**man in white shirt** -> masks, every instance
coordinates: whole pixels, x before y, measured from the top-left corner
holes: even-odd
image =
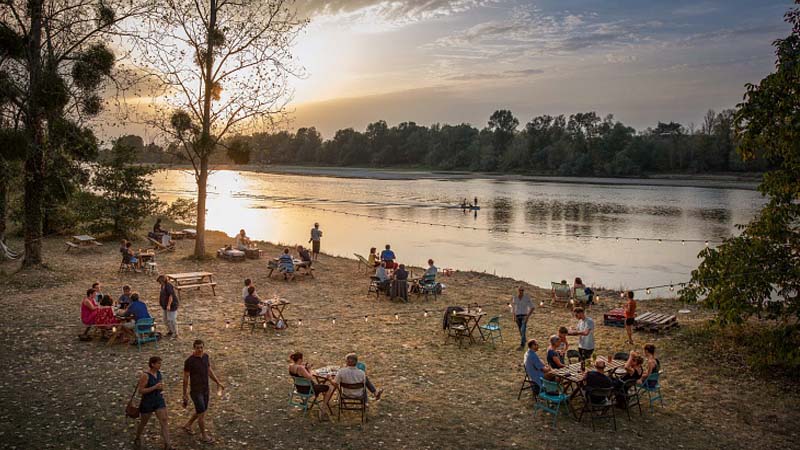
[[[309,243],[313,244],[312,245],[312,253],[314,261],[318,260],[318,256],[320,251],[321,239],[323,233],[319,228],[319,223],[315,223],[313,228],[311,229]]]
[[[434,265],[434,261],[430,258],[428,261],[429,266],[426,270],[424,274],[425,279],[426,278],[435,279],[436,276],[438,272],[438,268]]]
[[[379,400],[383,390],[376,390],[375,386],[370,382],[364,371],[356,367],[358,362],[356,353],[351,353],[346,356],[346,366],[339,369],[335,378],[334,382],[337,386],[342,383],[351,384],[357,384],[364,383],[366,389],[356,389],[342,388],[342,393],[346,396],[352,398],[367,398],[366,390],[368,390],[373,393],[375,399]]]
[[[518,327],[520,335],[520,343],[519,350],[524,350],[527,343],[526,335],[527,323],[530,316],[534,310],[534,305],[530,297],[525,292],[524,287],[519,286],[517,295],[512,297],[512,308],[516,323]]]
[[[581,359],[585,360],[590,358],[595,348],[594,336],[593,334],[595,326],[594,320],[586,316],[583,308],[579,307],[574,309],[573,313],[578,321],[576,328],[569,331],[568,335],[579,336],[578,349]]]

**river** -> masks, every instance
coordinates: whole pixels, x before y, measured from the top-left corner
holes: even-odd
[[[355,252],[367,257],[371,246],[381,249],[390,243],[400,262],[423,267],[429,257],[435,259],[437,267],[482,271],[527,281],[548,288],[551,281],[572,280],[579,275],[586,284],[613,289],[636,288],[687,281],[706,240],[715,241],[737,233],[735,225],[749,221],[764,203],[760,193],[745,189],[632,185],[628,184],[586,184],[478,179],[363,179],[259,173],[224,170],[212,173],[209,182],[207,227],[233,236],[243,227],[251,237],[276,243],[306,244],[314,221],[323,229],[322,252],[352,258]],[[171,202],[179,197],[194,198],[197,189],[191,171],[165,170],[153,175],[154,190],[162,201]],[[481,210],[466,213],[454,205],[477,196]],[[635,241],[636,237],[677,241]],[[666,288],[652,294],[670,295]],[[679,240],[700,240],[683,243]]]

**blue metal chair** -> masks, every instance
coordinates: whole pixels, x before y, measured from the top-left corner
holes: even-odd
[[[495,339],[498,338],[502,344],[503,340],[501,332],[501,328],[499,322],[500,316],[495,316],[490,319],[485,325],[481,325],[480,328],[483,332],[484,339],[491,338],[492,344],[494,347],[495,343]]]
[[[293,376],[293,387],[289,397],[289,405],[302,408],[304,416],[316,404],[321,402],[314,390],[313,383],[308,379],[301,377]],[[298,387],[308,387],[307,393],[301,393],[298,389]]]
[[[651,414],[654,410],[653,405],[654,402],[659,401],[663,408],[663,400],[660,388],[659,377],[660,379],[660,372],[650,374],[644,382],[639,388],[642,391],[646,391],[648,394],[650,408]]]
[[[155,342],[156,350],[158,339],[155,330],[155,323],[153,318],[141,318],[136,323],[134,329],[138,350],[141,351],[141,347],[143,343],[151,342]]]
[[[542,388],[536,400],[534,407],[534,414],[540,409],[545,412],[553,414],[553,426],[555,427],[557,423],[557,419],[562,405],[567,406],[567,413],[569,413],[568,397],[565,393],[562,385],[557,382],[545,380],[540,378]]]
[[[366,373],[366,367],[365,363],[361,362],[357,362],[356,367],[357,368]]]

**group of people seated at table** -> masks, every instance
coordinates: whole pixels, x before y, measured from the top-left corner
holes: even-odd
[[[120,246],[119,250],[122,256],[122,263],[131,265],[136,273],[141,271],[142,263],[138,253],[133,250],[131,241],[124,239],[120,242]]]
[[[395,254],[391,248],[390,244],[386,244],[384,250],[378,255],[375,247],[371,247],[368,259],[368,263],[374,268],[376,268],[382,264],[388,269],[394,269],[396,266],[395,260],[397,259]]]
[[[409,274],[404,264],[399,264],[392,270],[387,268],[387,261],[380,261],[377,266],[375,273],[372,278],[377,282],[378,290],[384,292],[392,298],[401,297],[407,301]],[[429,259],[427,268],[421,278],[411,280],[412,284],[410,290],[413,292],[421,292],[421,285],[435,282],[438,269],[434,264],[433,260]]]
[[[605,400],[592,397],[591,393],[592,389],[613,388],[621,395],[626,384],[635,379],[636,385],[652,384],[653,380],[648,380],[651,374],[660,372],[660,362],[655,356],[656,349],[654,344],[646,344],[643,348],[644,357],[635,351],[630,352],[624,365],[610,376],[606,374],[607,361],[603,358],[597,358],[592,365],[590,361],[584,360],[586,372],[582,382],[582,388],[591,401],[600,402]],[[566,327],[561,327],[556,335],[550,336],[548,349],[546,355],[546,364],[542,362],[537,353],[539,349],[538,342],[534,339],[529,340],[527,344],[528,350],[524,357],[523,364],[531,383],[531,390],[534,398],[538,395],[541,389],[541,380],[558,381],[557,370],[567,367],[565,356],[569,346],[567,339],[568,331]],[[567,381],[563,379],[564,383],[568,385]]]
[[[133,336],[136,321],[143,318],[151,318],[145,303],[141,301],[138,293],[132,291],[130,286],[126,285],[122,287],[122,294],[115,302],[110,295],[101,293],[101,282],[95,282],[87,291],[85,296],[81,303],[81,321],[87,327],[84,336],[88,334],[92,326],[100,327],[106,329],[115,325],[121,325],[121,329],[127,339]]]
[[[277,267],[279,271],[284,274],[284,280],[294,280],[296,268],[294,258],[291,254],[289,249],[287,246],[282,252],[277,259]],[[301,245],[297,245],[296,250],[300,264],[308,270],[310,270],[313,262],[309,251]]]
[[[277,327],[278,324],[274,318],[271,310],[272,300],[262,300],[256,293],[256,289],[250,278],[244,280],[244,287],[242,291],[242,297],[245,307],[250,311],[257,311],[257,315],[264,316],[265,321]]]
[[[383,389],[377,389],[366,374],[366,366],[358,363],[358,356],[354,353],[348,353],[345,358],[346,365],[337,370],[335,377],[314,374],[311,363],[305,361],[303,352],[294,352],[289,357],[290,363],[288,369],[291,377],[307,379],[312,386],[294,384],[296,391],[307,396],[312,388],[316,400],[319,395],[323,395],[324,404],[320,406],[319,411],[320,420],[328,417],[329,403],[336,389],[342,384],[365,384],[366,389],[357,389],[341,388],[341,394],[349,398],[363,399],[366,404],[368,398],[366,390],[372,393],[375,400],[380,400]]]

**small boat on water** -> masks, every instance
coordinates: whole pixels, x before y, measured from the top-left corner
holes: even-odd
[[[480,206],[468,204],[462,204],[457,206],[457,208],[464,210],[466,210],[475,211],[480,210]]]

